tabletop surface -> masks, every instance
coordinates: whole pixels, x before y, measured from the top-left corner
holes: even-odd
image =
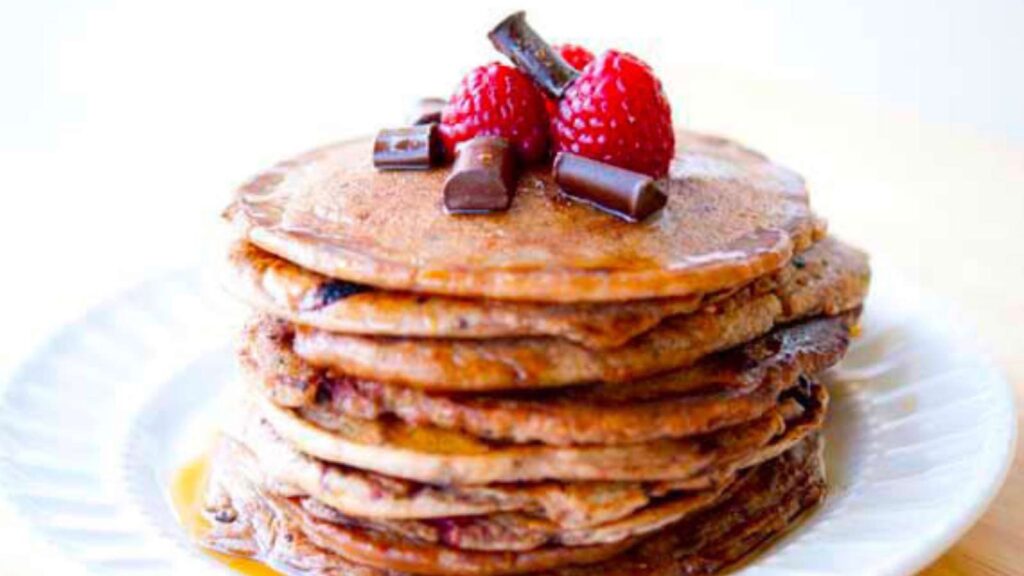
[[[1009,144],[994,142],[963,130],[926,124],[911,116],[848,97],[818,93],[813,86],[765,81],[697,69],[675,72],[668,78],[686,78],[685,102],[676,104],[677,121],[690,127],[727,134],[745,142],[803,173],[810,182],[814,206],[829,219],[832,232],[864,247],[928,291],[947,299],[962,312],[965,326],[973,326],[1017,390],[1018,406],[1024,403],[1024,362],[1019,326],[1024,325],[1024,199],[1024,151]],[[97,278],[82,280],[79,292],[70,295],[57,281],[65,268],[76,269],[76,258],[92,257],[90,250],[111,250],[90,240],[87,226],[67,232],[80,234],[81,246],[64,246],[67,267],[35,268],[38,282],[28,286],[8,286],[9,297],[0,298],[0,317],[20,319],[24,331],[0,330],[0,346],[17,353],[0,360],[0,370],[10,369],[45,334],[116,288],[143,279],[119,274],[123,267],[112,258],[97,258],[88,264]],[[924,573],[930,576],[1024,574],[1020,548],[1024,541],[1024,462],[1021,442],[1007,483],[989,510],[965,537]],[[37,538],[5,502],[0,506],[0,574],[22,574],[30,567],[41,573],[81,574],[81,570]],[[202,256],[206,231],[197,232],[177,246],[166,246],[167,260],[187,261]],[[179,209],[194,222],[214,222],[218,198]],[[28,316],[19,295],[52,298],[53,306]],[[46,198],[27,201],[25,210],[45,212]],[[213,190],[226,184],[215,177],[196,184]],[[13,265],[28,263],[33,255],[13,254]],[[233,162],[256,169],[263,157]],[[128,267],[134,272],[161,269],[148,259],[147,266]],[[199,165],[195,173],[199,179],[213,172]],[[2,235],[4,245],[17,239]]]

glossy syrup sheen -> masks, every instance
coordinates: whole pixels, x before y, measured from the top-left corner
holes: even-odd
[[[193,541],[198,542],[211,527],[202,513],[203,492],[209,472],[209,456],[204,454],[185,464],[175,472],[170,488],[171,500],[177,519]],[[249,576],[280,576],[280,573],[257,561],[251,559],[233,556],[203,549],[203,552],[237,573]]]
[[[440,294],[542,302],[602,302],[705,293],[742,284],[777,268],[824,233],[824,223],[811,212],[802,178],[748,149],[722,139],[686,132],[677,133],[677,155],[665,185],[668,205],[643,223],[629,223],[579,203],[565,200],[547,168],[536,167],[521,174],[510,210],[485,216],[453,217],[441,209],[441,192],[450,168],[398,173],[375,170],[371,162],[372,141],[365,139],[330,145],[278,165],[242,186],[226,214],[252,243],[291,262],[336,278],[383,287]]]

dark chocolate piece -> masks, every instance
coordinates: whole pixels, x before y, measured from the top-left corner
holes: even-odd
[[[668,198],[661,188],[662,184],[646,175],[573,154],[562,152],[555,158],[553,169],[554,177],[563,194],[573,199],[584,201],[612,214],[633,222],[641,221],[664,206]]]
[[[301,309],[307,311],[313,311],[321,309],[330,305],[340,300],[372,290],[367,286],[338,279],[332,279],[322,283],[311,293],[305,298],[301,304]]]
[[[438,98],[421,98],[416,103],[409,118],[409,125],[422,125],[434,123],[440,123],[442,110],[448,101]]]
[[[561,98],[566,90],[579,75],[578,71],[567,63],[562,56],[543,40],[525,21],[525,12],[519,11],[509,16],[494,28],[488,36],[495,48],[510,59],[519,69],[531,77],[537,85],[554,98]]]
[[[456,150],[456,157],[452,171],[444,185],[444,205],[447,212],[454,214],[467,214],[486,213],[507,210],[510,206],[518,175],[516,161],[513,150],[506,139],[490,136],[478,136],[459,145]]]
[[[805,375],[801,375],[798,379],[797,385],[785,391],[780,395],[780,399],[783,400],[793,398],[804,410],[812,410],[818,408],[818,402],[813,392],[814,383],[810,378]]]
[[[437,133],[437,124],[427,124],[413,127],[381,130],[378,134],[374,144],[373,157],[374,166],[381,170],[424,170],[440,163],[443,156],[441,143]]]
[[[219,523],[233,523],[237,518],[237,512],[234,508],[226,507],[217,510],[212,517]]]

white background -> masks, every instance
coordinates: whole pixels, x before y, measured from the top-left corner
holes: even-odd
[[[1024,63],[1024,1],[796,1],[436,2],[0,2],[0,379],[45,336],[105,297],[162,271],[218,256],[217,216],[234,186],[262,167],[314,145],[401,122],[410,101],[423,95],[446,95],[468,68],[496,58],[485,37],[486,31],[512,8],[526,8],[535,27],[551,41],[575,41],[595,48],[619,47],[640,54],[663,75],[678,123],[735,135],[809,175],[816,203],[841,233],[876,252],[892,255],[914,281],[930,283],[936,265],[957,267],[959,284],[932,287],[947,296],[1014,290],[1024,286],[985,286],[991,270],[954,250],[944,261],[926,257],[931,239],[969,233],[974,243],[1024,246]],[[901,187],[932,186],[950,209],[939,210],[899,196]],[[986,152],[961,165],[952,144],[929,165],[933,141],[964,142]],[[988,176],[1008,167],[1014,176],[995,203]],[[871,197],[877,206],[859,202],[860,185],[881,182],[887,190]],[[992,211],[1022,220],[1021,226],[987,226]],[[873,235],[875,226],[907,230],[899,239]],[[6,538],[0,557],[31,551]],[[854,166],[865,151],[872,152],[861,181]],[[1000,264],[1021,270],[1015,277],[1024,280],[1024,267],[1017,258]],[[985,301],[962,304],[985,313]],[[900,169],[912,159],[914,171]]]

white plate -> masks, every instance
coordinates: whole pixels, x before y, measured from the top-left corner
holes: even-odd
[[[168,483],[176,467],[205,446],[216,415],[215,397],[233,373],[231,334],[241,312],[195,271],[173,275],[111,300],[57,335],[7,383],[0,401],[0,478],[7,495],[47,539],[97,574],[172,574],[221,573],[227,570],[193,550],[177,525],[168,502]],[[834,398],[827,434],[831,493],[824,507],[740,571],[744,574],[910,574],[933,560],[975,521],[994,495],[1009,467],[1015,435],[1013,399],[1009,386],[989,361],[979,354],[948,306],[928,301],[876,265],[875,281],[863,323],[863,334],[829,379]]]

